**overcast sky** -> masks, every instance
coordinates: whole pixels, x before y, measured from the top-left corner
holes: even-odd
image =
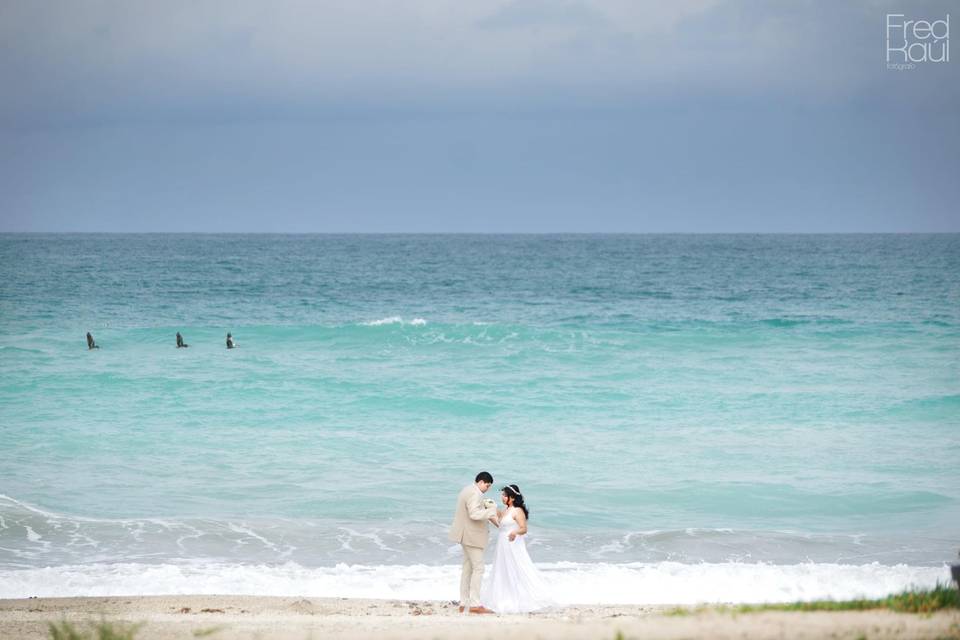
[[[591,0],[380,0],[237,2],[3,0],[0,14],[0,231],[538,232],[699,232],[960,231],[960,61],[920,63],[912,70],[887,70],[884,38],[886,13],[905,13],[905,19],[943,19],[949,12],[960,29],[960,3],[947,1]]]

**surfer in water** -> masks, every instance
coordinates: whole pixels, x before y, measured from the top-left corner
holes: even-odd
[[[185,348],[189,347],[189,345],[185,343],[179,331],[176,334],[176,344],[177,348]]]
[[[232,334],[228,332],[227,336],[226,337],[226,345],[227,349],[232,349],[236,346],[232,337]]]
[[[86,338],[88,350],[99,349],[99,345],[96,344],[92,335],[89,331],[86,334]]]

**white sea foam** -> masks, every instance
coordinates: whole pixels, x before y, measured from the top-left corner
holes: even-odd
[[[77,565],[0,571],[0,598],[72,596],[210,594],[449,600],[456,597],[460,567],[455,565],[339,565],[332,567],[307,568],[295,563],[271,566],[193,562],[178,564],[148,564],[132,563]],[[862,565],[814,564],[779,565],[736,563],[690,564],[665,562],[624,564],[582,563],[555,563],[538,565],[547,575],[556,599],[563,604],[685,604],[720,602],[783,602],[829,598],[879,597],[911,587],[931,587],[949,579],[949,568],[870,564]]]
[[[427,324],[427,321],[423,318],[414,318],[406,322],[401,316],[391,316],[386,318],[360,323],[365,326],[379,326],[396,324],[416,326],[422,326]]]
[[[400,316],[393,316],[385,318],[361,323],[366,326],[377,326],[393,324],[401,324],[404,322]]]

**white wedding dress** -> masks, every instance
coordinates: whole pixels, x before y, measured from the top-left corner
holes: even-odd
[[[545,581],[528,554],[523,536],[518,536],[511,543],[509,533],[518,529],[518,525],[513,515],[515,508],[508,508],[501,518],[492,569],[481,590],[481,601],[483,605],[497,613],[523,613],[545,608],[554,604]]]

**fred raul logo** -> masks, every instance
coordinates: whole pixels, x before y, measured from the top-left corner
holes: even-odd
[[[885,27],[886,57],[887,69],[902,70],[915,69],[919,63],[940,63],[949,62],[949,39],[950,17],[948,13],[944,18],[932,21],[908,19],[903,13],[886,14]]]

